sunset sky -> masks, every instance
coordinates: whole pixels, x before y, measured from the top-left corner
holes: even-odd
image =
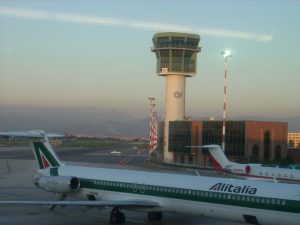
[[[281,1],[241,0],[174,1],[170,0],[162,1],[155,0],[125,1],[68,0],[58,1],[0,0],[0,106],[11,105],[51,107],[90,107],[112,109],[125,112],[140,118],[148,115],[148,96],[156,97],[159,114],[163,115],[165,96],[165,78],[156,75],[156,61],[155,54],[151,52],[152,37],[156,32],[173,31],[196,33],[201,36],[200,44],[202,51],[198,54],[197,75],[187,80],[186,95],[186,114],[196,117],[210,116],[221,117],[223,104],[224,60],[219,52],[230,48],[233,56],[228,63],[228,116],[261,116],[280,117],[300,115],[300,5],[300,1],[292,0]]]

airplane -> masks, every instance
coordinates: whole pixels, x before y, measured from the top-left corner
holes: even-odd
[[[74,206],[111,207],[110,224],[125,224],[125,215],[122,210],[134,210],[147,212],[149,221],[158,221],[162,219],[162,215],[166,212],[207,217],[258,225],[280,225],[284,224],[299,225],[300,217],[300,186],[295,184],[286,184],[267,182],[198,176],[127,170],[72,166],[64,164],[55,153],[50,144],[48,138],[61,136],[53,133],[47,134],[43,131],[27,131],[23,132],[0,132],[0,136],[13,137],[28,137],[39,168],[36,172],[40,175],[34,179],[34,184],[39,188],[47,191],[61,194],[60,200],[35,201],[31,199],[27,201],[0,201],[0,205],[50,205],[52,210],[57,206]],[[68,195],[79,200],[64,200]]]
[[[224,152],[218,145],[208,145],[206,147],[211,155],[211,159],[213,167],[217,170],[223,173],[227,174],[231,174],[236,176],[250,179],[265,180],[277,182],[296,183],[300,183],[300,170],[292,168],[283,168],[266,166],[261,164],[242,164],[229,161]]]

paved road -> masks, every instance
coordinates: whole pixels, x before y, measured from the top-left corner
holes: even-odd
[[[55,148],[55,150],[60,159],[64,161],[79,162],[99,163],[112,164],[127,164],[134,165],[138,166],[143,164],[147,156],[145,151],[139,154],[138,150],[134,149],[130,147],[116,145],[111,147],[93,148]],[[0,147],[1,159],[34,159],[32,152],[29,147],[13,147],[9,148],[5,147]],[[110,153],[115,151],[116,152],[120,152],[120,154]]]

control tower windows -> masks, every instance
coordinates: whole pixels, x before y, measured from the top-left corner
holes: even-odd
[[[191,72],[191,73],[195,72],[195,61],[196,60],[192,59],[194,52],[192,51],[185,51],[184,60],[184,72]]]
[[[171,42],[172,47],[174,47],[183,48],[185,43],[184,42],[184,38],[182,37],[172,37]]]
[[[158,39],[157,37],[157,42],[156,46],[157,45],[156,47],[158,48],[169,47],[169,37],[159,37]]]
[[[172,71],[182,71],[182,59],[183,51],[181,50],[172,50]]]
[[[198,47],[199,41],[198,39],[188,38],[187,37],[186,46],[187,48],[196,49]]]
[[[160,70],[161,72],[162,68],[168,68],[169,70],[169,50],[161,50],[160,53]]]
[[[184,72],[188,72],[191,73],[195,72],[195,61],[194,59],[186,58],[184,60]]]

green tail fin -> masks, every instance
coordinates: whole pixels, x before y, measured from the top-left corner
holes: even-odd
[[[51,146],[48,142],[37,142],[33,141],[32,144],[33,150],[34,148],[34,153],[40,169],[42,169],[50,167],[58,167],[63,165],[60,161],[57,156],[53,150]]]

